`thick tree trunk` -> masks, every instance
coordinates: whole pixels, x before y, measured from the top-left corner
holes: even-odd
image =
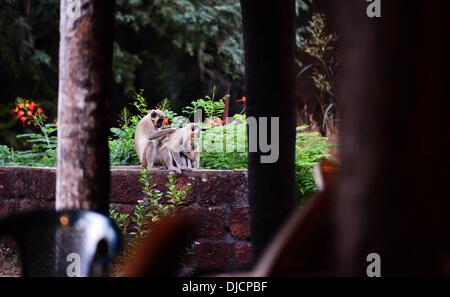
[[[76,208],[97,210],[103,212],[108,212],[109,185],[110,181],[109,164],[108,133],[110,125],[110,114],[112,83],[112,57],[113,45],[114,1],[94,0],[80,0],[79,16],[76,11],[70,11],[70,6],[78,1],[61,1],[59,74],[58,125],[57,178],[56,187],[56,209],[72,209]]]
[[[378,253],[381,258],[381,275],[429,275],[449,273],[445,268],[449,245],[450,190],[448,184],[450,177],[450,140],[448,85],[448,1],[382,1],[382,17],[378,19],[369,19],[366,14],[367,2],[358,0],[339,1],[337,6],[341,11],[342,26],[340,32],[343,47],[342,74],[343,122],[341,139],[342,167],[336,202],[337,233],[340,256],[340,272],[349,275],[366,275],[367,262],[366,258],[369,253]]]
[[[247,100],[247,116],[257,118],[259,123],[259,117],[267,117],[269,124],[268,131],[271,131],[270,117],[278,117],[280,121],[279,142],[279,158],[277,162],[270,164],[261,164],[261,156],[265,154],[260,151],[249,154],[248,172],[249,176],[249,195],[252,221],[251,226],[254,256],[255,261],[294,208],[295,202],[295,106],[294,102],[295,84],[295,5],[293,0],[273,0],[264,2],[257,0],[241,0],[245,54],[245,85]]]

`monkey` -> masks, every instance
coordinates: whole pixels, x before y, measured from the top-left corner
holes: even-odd
[[[181,153],[182,157],[182,164],[187,167],[185,168],[188,170],[194,169],[198,169],[199,168],[200,160],[200,155],[198,151],[197,150],[197,146],[195,143],[193,147],[192,145],[192,150],[188,152],[183,152]]]
[[[180,153],[181,157],[181,166],[188,170],[195,169],[199,168],[200,160],[200,154],[198,150],[197,141],[200,134],[200,128],[194,124],[190,124],[193,126],[187,128],[188,134],[185,145],[184,144],[183,149]]]
[[[162,141],[159,151],[159,162],[168,169],[174,170],[178,173],[180,173],[182,169],[198,168],[200,156],[196,142],[200,133],[200,129],[198,125],[191,123],[177,130]]]
[[[188,154],[190,153],[183,152],[179,154],[181,155],[181,160],[182,168],[183,166],[186,170],[190,170],[193,169],[192,162],[191,158],[194,156],[190,155]]]
[[[156,141],[160,140],[176,131],[177,130],[172,128],[161,130],[162,125],[165,118],[165,114],[160,110],[152,110],[149,114],[143,117],[139,122],[136,129],[135,134],[135,147],[142,167],[147,169],[147,170],[151,169],[154,165],[155,160],[159,153],[159,143]]]
[[[199,153],[197,142],[200,135],[200,129],[199,127],[195,125],[195,126],[191,127],[189,138],[188,138],[185,146],[183,147],[186,149],[181,152],[182,158],[182,164],[186,166],[186,169],[190,170],[191,169],[198,169],[200,165],[200,151]]]
[[[200,165],[200,154],[197,143],[200,136],[200,129],[199,125],[191,124],[190,131],[188,127],[189,134],[187,140],[185,147],[184,145],[185,150],[182,151],[182,160],[186,162],[185,165],[187,170],[194,169],[198,169]]]
[[[183,169],[198,168],[199,164],[199,153],[197,149],[196,141],[200,133],[200,128],[196,125],[191,123],[182,128],[181,128],[163,140],[160,149],[160,153],[159,160],[162,165],[169,169],[177,171],[179,173]]]

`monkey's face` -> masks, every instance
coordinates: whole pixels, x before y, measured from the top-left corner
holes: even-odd
[[[151,121],[152,121],[155,127],[160,128],[162,127],[164,119],[165,119],[165,114],[160,110],[153,110],[151,113],[150,118],[151,116]]]

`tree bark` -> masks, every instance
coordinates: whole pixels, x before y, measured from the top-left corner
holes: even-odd
[[[449,273],[448,256],[450,225],[450,191],[448,184],[450,177],[450,140],[448,85],[448,1],[382,1],[382,17],[378,19],[369,19],[366,14],[367,2],[356,0],[339,1],[337,8],[341,11],[342,73],[343,122],[341,140],[342,168],[336,200],[336,221],[340,262],[339,269],[342,274],[366,276],[367,254],[378,253],[381,258],[381,276],[412,275],[440,275]]]
[[[259,117],[267,117],[269,124],[268,131],[271,131],[270,117],[278,117],[280,121],[279,142],[279,158],[277,162],[270,164],[261,163],[262,153],[259,148],[257,152],[250,152],[248,165],[249,199],[251,210],[251,225],[254,259],[255,261],[295,207],[295,106],[294,102],[295,84],[295,3],[291,0],[274,0],[263,2],[256,0],[241,0],[245,55],[245,87],[247,100],[247,116],[256,118],[259,124]]]
[[[56,187],[56,209],[89,209],[107,213],[110,181],[108,135],[111,120],[112,66],[114,10],[114,0],[80,0],[80,14],[75,16],[69,10],[74,1],[61,1],[59,71],[58,122],[57,176]]]

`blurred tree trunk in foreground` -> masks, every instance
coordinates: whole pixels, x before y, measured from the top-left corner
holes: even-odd
[[[295,169],[294,165],[295,151],[295,106],[294,101],[295,81],[295,3],[291,0],[272,0],[263,3],[257,0],[241,0],[245,56],[245,85],[247,100],[247,116],[256,118],[263,117],[268,117],[268,139],[270,143],[271,127],[270,121],[271,117],[278,117],[280,129],[279,134],[279,158],[275,163],[263,164],[260,157],[264,155],[259,147],[257,152],[249,152],[249,195],[252,221],[251,226],[254,257],[255,261],[295,207]]]
[[[79,12],[75,6],[78,1],[61,1],[59,74],[58,123],[58,135],[56,205],[56,209],[90,209],[104,212],[108,211],[109,186],[110,180],[109,163],[108,135],[110,124],[110,114],[112,83],[112,57],[113,45],[114,1],[92,0],[80,0]],[[69,6],[74,6],[74,10]]]
[[[336,7],[340,12],[340,34],[343,47],[342,72],[343,123],[341,139],[342,167],[336,202],[336,217],[340,272],[346,275],[366,275],[367,254],[378,253],[381,258],[381,276],[450,274],[448,263],[450,227],[450,154],[450,137],[448,87],[448,21],[449,1],[382,1],[382,17],[370,19],[366,14],[367,2],[357,0],[339,1]]]

